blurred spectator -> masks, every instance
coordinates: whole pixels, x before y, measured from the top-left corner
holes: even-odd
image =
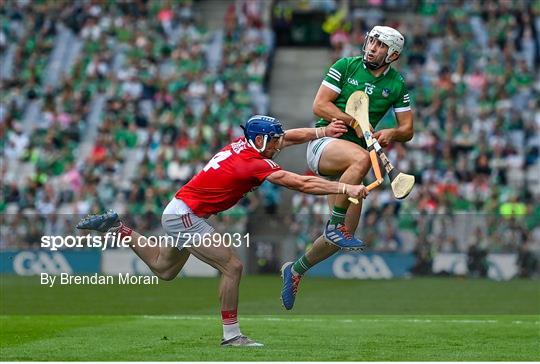
[[[483,278],[487,277],[488,266],[487,259],[487,250],[479,249],[476,245],[472,245],[468,251],[467,264],[468,272],[471,277],[478,277]]]
[[[423,242],[419,236],[418,244],[416,248],[413,253],[414,253],[416,259],[414,265],[411,269],[411,274],[418,276],[426,276],[432,274],[432,268],[433,260],[431,252],[431,247],[427,242]]]
[[[536,272],[538,264],[538,260],[533,253],[532,253],[528,242],[527,242],[520,246],[518,254],[517,263],[519,269],[518,276],[522,278],[529,278]]]

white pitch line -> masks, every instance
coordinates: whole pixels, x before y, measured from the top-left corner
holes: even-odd
[[[241,321],[268,321],[279,322],[283,321],[306,322],[326,322],[331,320],[342,323],[359,323],[363,322],[386,323],[390,322],[417,323],[440,323],[473,324],[490,324],[505,323],[504,321],[492,320],[453,319],[449,320],[427,319],[340,319],[334,320],[329,318],[325,320],[314,318],[300,318],[294,317],[290,318],[270,317],[241,317]],[[160,320],[201,320],[220,321],[218,316],[170,316],[148,315],[143,315],[143,319]],[[540,324],[540,321],[525,321],[515,320],[509,322],[513,324]]]

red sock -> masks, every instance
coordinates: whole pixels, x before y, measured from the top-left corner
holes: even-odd
[[[237,309],[233,309],[235,310],[221,311],[223,325],[232,325],[238,323],[237,314]]]
[[[118,231],[118,235],[122,238],[125,236],[130,237],[132,234],[133,230],[130,228],[126,226],[121,222],[120,225],[120,227]]]

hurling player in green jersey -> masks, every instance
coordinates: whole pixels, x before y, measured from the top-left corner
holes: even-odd
[[[376,26],[367,34],[362,56],[342,58],[330,67],[318,91],[313,104],[313,111],[320,119],[315,126],[324,127],[334,120],[342,120],[349,126],[354,119],[344,112],[347,100],[352,93],[358,90],[366,92],[369,97],[369,117],[373,129],[390,108],[394,110],[398,127],[376,131],[374,136],[382,147],[386,146],[391,142],[408,142],[413,136],[413,116],[410,106],[408,91],[403,77],[390,64],[398,59],[404,47],[404,36],[398,31],[388,26]],[[357,228],[361,212],[361,202],[357,205],[350,205],[346,195],[332,195],[327,198],[333,213],[326,226],[323,235],[316,240],[311,250],[294,263],[286,263],[283,267],[283,281],[282,299],[286,308],[291,310],[301,276],[312,266],[334,254],[340,249],[340,242],[345,239],[351,239]],[[337,179],[342,183],[357,184],[361,182],[371,166],[364,139],[356,135],[355,130],[349,127],[347,132],[339,138],[323,138],[313,141],[308,145],[307,160],[312,171],[319,175]],[[358,239],[360,249],[364,244]]]

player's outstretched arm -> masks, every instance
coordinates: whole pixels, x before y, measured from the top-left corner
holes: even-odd
[[[368,195],[368,191],[364,185],[353,185],[326,180],[322,178],[314,176],[305,176],[290,172],[289,171],[279,170],[266,177],[267,180],[275,184],[283,186],[291,189],[310,194],[317,195],[342,194],[346,194],[354,198],[364,198]]]
[[[286,130],[283,141],[280,147],[282,149],[287,146],[305,143],[312,140],[324,137],[331,137],[338,138],[342,135],[347,132],[347,128],[345,124],[341,121],[334,121],[328,125],[324,127],[310,128],[302,128],[292,129]]]

